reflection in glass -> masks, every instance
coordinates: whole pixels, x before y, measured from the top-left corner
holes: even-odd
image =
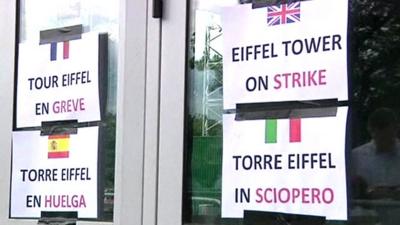
[[[219,8],[214,6],[214,3],[203,1],[195,1],[190,24],[191,24],[189,36],[189,79],[187,86],[189,97],[189,101],[187,106],[189,111],[188,128],[188,138],[189,148],[186,154],[187,169],[185,179],[186,187],[184,191],[184,200],[186,205],[184,208],[184,222],[191,223],[191,222],[214,223],[219,224],[221,207],[222,155],[222,114],[223,110],[222,99],[222,47],[223,33]],[[232,5],[232,1],[223,3]],[[207,8],[207,10],[202,10],[198,8]],[[208,10],[211,8],[215,11]],[[237,3],[233,0],[233,4]]]
[[[244,224],[243,219],[222,219],[220,212],[221,208],[222,154],[222,125],[221,118],[223,110],[222,103],[222,64],[223,28],[221,24],[221,12],[223,6],[230,6],[252,2],[247,0],[225,1],[192,0],[189,15],[188,44],[187,99],[186,150],[183,207],[183,224]],[[348,53],[350,61],[348,71],[351,88],[350,94],[351,118],[349,122],[351,129],[347,131],[351,137],[347,151],[370,141],[367,125],[368,117],[375,109],[382,107],[389,107],[393,109],[398,118],[400,114],[400,103],[398,99],[400,92],[400,13],[400,4],[396,1],[372,1],[354,0],[349,5],[349,46]],[[400,224],[400,218],[387,212],[400,212],[400,201],[394,201],[370,199],[360,196],[354,180],[348,175],[349,184],[353,187],[347,191],[351,197],[348,204],[349,210],[349,221],[326,221],[325,224]],[[384,168],[376,168],[377,172],[388,175]],[[311,224],[310,220],[302,221],[298,220],[297,224]],[[353,161],[348,159],[349,170]],[[281,1],[266,1],[273,4]],[[389,167],[389,163],[383,163],[385,167]]]

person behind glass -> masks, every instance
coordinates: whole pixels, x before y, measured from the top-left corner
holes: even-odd
[[[370,115],[368,121],[368,130],[371,137],[371,141],[352,150],[352,157],[351,161],[353,188],[353,198],[362,198],[375,199],[379,198],[400,199],[400,143],[397,137],[398,129],[398,120],[394,110],[387,108],[379,108]]]

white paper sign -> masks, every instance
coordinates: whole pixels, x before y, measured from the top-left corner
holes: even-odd
[[[18,79],[17,94],[17,115],[16,119],[18,128],[40,126],[42,121],[47,121],[75,119],[79,122],[96,121],[100,120],[98,68],[99,49],[98,33],[82,34],[82,39],[56,43],[55,45],[49,44],[30,44],[23,43],[19,45]]]
[[[87,128],[79,128],[77,134],[49,136],[40,136],[40,131],[18,131],[13,133],[13,149],[11,199],[10,215],[14,218],[39,218],[41,211],[78,211],[78,218],[97,218],[97,177],[98,127],[89,127]]]
[[[228,114],[223,116],[223,160],[222,203],[222,217],[243,217],[243,210],[251,210],[288,213],[321,216],[334,220],[347,220],[347,209],[345,159],[345,138],[347,107],[339,107],[336,117],[312,118],[306,118],[291,121],[287,119],[264,121],[266,120],[234,121],[234,114]]]
[[[347,15],[348,11],[347,0],[328,1],[318,0],[304,1],[291,4],[285,4],[280,7],[267,7],[252,9],[250,4],[224,8],[222,20],[224,36],[223,71],[224,109],[234,109],[238,103],[273,102],[297,100],[329,99],[334,98],[341,100],[347,100]]]

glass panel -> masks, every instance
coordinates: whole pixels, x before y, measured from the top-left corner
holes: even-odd
[[[222,171],[222,115],[223,111],[222,90],[222,78],[223,72],[222,64],[223,30],[221,22],[221,7],[239,4],[237,1],[220,1],[216,2],[208,1],[195,0],[191,2],[190,20],[188,56],[188,83],[187,81],[188,105],[187,103],[189,118],[186,127],[188,134],[187,138],[188,146],[186,150],[186,170],[184,194],[184,224],[241,224],[241,220],[237,219],[232,220],[226,219],[221,219],[221,193]]]
[[[19,27],[19,43],[39,43],[39,38],[40,31],[61,27],[82,24],[84,33],[93,31],[108,34],[108,69],[106,114],[103,120],[105,135],[104,147],[105,155],[105,175],[104,212],[98,217],[103,220],[112,221],[113,217],[114,195],[114,178],[115,154],[116,95],[117,81],[117,67],[118,29],[118,10],[119,6],[118,1],[92,0],[64,0],[60,1],[44,0],[38,1],[24,0],[20,0]]]
[[[400,112],[400,103],[397,98],[400,93],[400,13],[399,15],[400,3],[393,1],[369,1],[358,0],[349,2],[349,44],[348,49],[350,85],[350,116],[348,134],[351,139],[347,148],[348,153],[349,213],[349,221],[326,221],[325,224],[400,224],[400,218],[400,145],[398,141],[397,118]],[[221,219],[222,148],[222,117],[223,107],[222,102],[223,94],[222,89],[223,65],[222,61],[223,29],[221,22],[221,7],[246,3],[238,0],[213,1],[201,0],[191,0],[190,5],[188,37],[187,98],[187,109],[185,165],[183,208],[183,224],[230,224],[244,224],[243,219]],[[294,218],[292,224],[316,224],[309,219],[305,221]],[[380,107],[388,107],[394,111],[380,110],[369,120],[371,113]],[[388,152],[378,152],[377,148],[389,149]],[[361,173],[356,173],[360,167],[366,177],[361,177]],[[280,1],[266,1],[274,4]],[[366,143],[363,147],[355,148]],[[264,224],[260,218],[260,224]]]

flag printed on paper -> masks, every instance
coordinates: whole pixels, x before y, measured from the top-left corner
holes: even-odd
[[[277,132],[278,120],[276,119],[267,119],[265,123],[265,143],[271,144],[278,143],[278,137]],[[301,142],[301,119],[299,118],[290,118],[289,121],[289,141],[290,143]]]
[[[56,61],[57,59],[57,47],[58,43],[57,42],[53,42],[51,43],[50,44],[50,60],[52,61]],[[69,41],[64,41],[63,44],[63,59],[68,59],[69,57]]]
[[[267,22],[268,26],[273,26],[283,24],[298,22],[300,21],[300,2],[295,2],[293,3],[283,4],[275,6],[271,6],[267,7]]]
[[[69,134],[64,134],[60,135],[52,135],[48,136],[48,157],[49,159],[56,158],[68,158],[69,156],[70,138]]]

